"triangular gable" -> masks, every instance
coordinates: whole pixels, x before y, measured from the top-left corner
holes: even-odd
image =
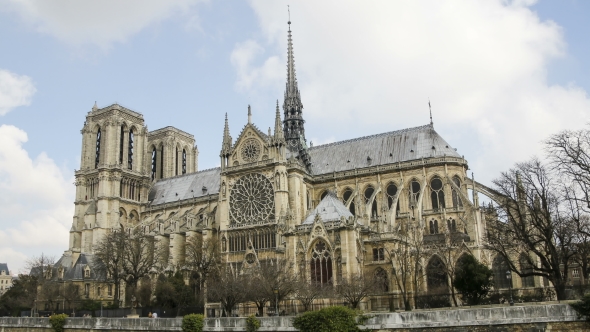
[[[336,196],[334,193],[329,192],[313,211],[307,217],[302,224],[312,224],[316,218],[316,216],[319,216],[323,222],[335,221],[344,219],[355,218],[352,214],[340,200]]]

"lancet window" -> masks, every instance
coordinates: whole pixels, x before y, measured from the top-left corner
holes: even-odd
[[[445,208],[445,201],[444,197],[443,184],[441,179],[437,177],[436,177],[431,180],[430,186],[431,190],[431,199],[432,207],[434,210],[438,210],[444,208]]]
[[[460,194],[453,186],[452,191],[452,199],[453,207],[456,208],[462,208],[463,206],[462,200],[461,199]],[[461,182],[458,176],[454,176],[452,179],[453,183],[459,188],[461,188]]]
[[[156,147],[153,147],[152,153],[151,164],[151,178],[152,180],[156,179],[157,167],[157,151]]]
[[[522,273],[532,273],[533,271],[531,263],[530,264],[529,259],[526,255],[522,254],[519,258],[519,262],[521,269]],[[522,287],[534,287],[534,276],[530,275],[532,276],[521,277],[522,285]]]
[[[365,190],[364,195],[365,200],[365,204],[369,204],[370,201],[375,191],[375,190],[372,186],[368,186]],[[378,214],[377,203],[375,199],[373,199],[371,206],[371,218],[377,218]]]
[[[120,131],[119,146],[119,163],[121,164],[123,163],[124,149],[124,126],[121,126]]]
[[[138,201],[140,200],[140,184],[138,181],[131,179],[127,178],[123,178],[120,183],[120,197],[123,198]]]
[[[161,146],[160,156],[160,160],[159,165],[160,163],[160,174],[159,178],[162,179],[164,175],[164,145]]]
[[[182,174],[186,174],[187,166],[187,156],[186,151],[187,150],[183,149],[182,154]]]
[[[378,293],[385,293],[389,291],[389,281],[387,273],[383,268],[378,268],[375,270],[374,277],[374,284]]]
[[[457,228],[455,219],[451,218],[450,217],[447,221],[447,227],[449,231],[450,232],[455,233],[453,232],[457,232]]]
[[[90,199],[94,198],[98,196],[99,186],[99,179],[97,178],[92,178],[87,181],[87,185],[86,189],[87,191],[86,195],[86,199]]]
[[[350,199],[352,197],[353,191],[351,188],[346,188],[343,194],[343,203],[346,204]],[[349,208],[349,212],[350,210],[351,214],[355,215],[355,211],[354,198],[350,203]]]
[[[331,253],[325,242],[320,240],[314,246],[311,254],[310,269],[311,275],[311,279],[312,283],[320,286],[331,285],[333,281],[332,276],[332,258]]]
[[[421,186],[417,180],[413,180],[410,184],[409,193],[409,206],[410,210],[411,210],[417,207],[417,204],[421,188]]]
[[[175,175],[176,175],[180,174],[178,173],[179,167],[178,156],[179,154],[178,147],[176,147],[175,152]]]
[[[437,234],[439,233],[438,222],[437,220],[433,219],[431,219],[429,224],[430,228],[430,234]]]
[[[508,262],[501,255],[497,255],[494,259],[492,263],[493,276],[494,282],[494,286],[496,290],[501,289],[506,289],[511,286],[512,278],[510,279],[507,278],[507,274],[510,270]]]
[[[427,280],[428,293],[433,294],[444,294],[448,292],[448,283],[445,265],[442,261],[439,256],[433,256],[430,260],[426,268]]]
[[[99,127],[97,133],[96,138],[96,142],[95,161],[95,168],[98,168],[98,165],[100,161],[100,157],[101,141],[101,130]]]
[[[388,209],[391,210],[395,199],[396,194],[397,194],[398,190],[397,186],[393,183],[390,183],[387,187],[386,192],[388,203]],[[396,206],[396,213],[399,213],[400,209],[399,198],[398,198]]]
[[[134,133],[132,128],[129,132],[128,151],[128,169],[133,169],[134,146]]]
[[[273,228],[266,228],[262,229],[246,231],[233,232],[228,235],[227,241],[229,252],[246,251],[248,244],[251,240],[252,245],[255,250],[276,248],[276,230]]]

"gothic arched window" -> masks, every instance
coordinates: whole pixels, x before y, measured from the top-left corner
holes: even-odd
[[[457,232],[456,223],[455,219],[451,218],[450,217],[447,221],[447,225],[448,231],[453,233],[456,232]]]
[[[312,251],[310,266],[311,275],[311,279],[312,283],[321,286],[332,284],[332,260],[331,253],[325,242],[319,240],[315,245]]]
[[[452,191],[452,199],[453,207],[456,208],[462,208],[463,206],[462,201],[459,193],[453,186]],[[459,188],[461,188],[461,182],[458,176],[454,176],[452,179],[453,183]]]
[[[365,200],[365,204],[369,203],[375,191],[375,190],[372,186],[368,186],[365,190],[364,194]],[[378,216],[378,212],[376,199],[373,199],[371,206],[371,218],[375,218]]]
[[[120,135],[119,159],[119,163],[121,164],[123,163],[123,159],[124,151],[123,152],[124,146],[124,126],[121,126]]]
[[[178,147],[176,147],[175,150],[175,175],[178,175],[178,170],[179,166],[178,159]]]
[[[438,234],[439,232],[438,225],[438,221],[433,219],[432,219],[429,224],[430,224],[430,234]]]
[[[508,289],[511,285],[512,279],[507,279],[507,272],[511,270],[507,262],[502,255],[497,255],[494,259],[492,265],[493,274],[494,282],[494,286],[496,290],[501,289]]]
[[[374,280],[375,290],[379,293],[385,293],[389,291],[389,282],[387,272],[382,268],[377,268],[375,271],[374,276]]]
[[[529,258],[524,254],[522,254],[519,258],[519,262],[521,269],[522,273],[531,273],[533,272],[532,265],[529,261]],[[522,285],[522,287],[534,287],[534,276],[530,275],[532,276],[521,277]]]
[[[352,196],[353,192],[352,189],[348,188],[346,188],[343,194],[343,203],[345,204],[349,201]],[[355,211],[354,198],[350,203],[349,207],[349,211],[354,215],[355,215]]]
[[[387,188],[386,191],[387,196],[388,200],[388,209],[391,210],[395,197],[398,191],[397,187],[394,183],[390,183]],[[400,212],[399,198],[398,198],[396,206],[396,212]]]
[[[431,188],[431,197],[432,207],[434,210],[438,210],[445,207],[444,193],[443,188],[443,184],[441,179],[437,177],[436,177],[431,180],[430,186]]]
[[[448,283],[445,265],[442,261],[439,256],[433,256],[430,260],[426,268],[427,280],[427,288],[429,294],[446,294],[448,291]]]
[[[129,132],[128,151],[128,169],[132,169],[133,167],[134,144],[134,133],[132,128]]]
[[[186,174],[187,158],[186,151],[187,150],[183,149],[182,154],[182,174]]]
[[[101,141],[101,130],[99,127],[97,132],[96,139],[96,143],[95,162],[95,168],[97,168],[100,161],[100,157]]]
[[[151,170],[151,176],[152,180],[156,179],[157,169],[157,151],[156,147],[153,147],[152,151]]]
[[[164,145],[161,146],[160,157],[160,179],[162,179],[164,174]]]
[[[420,183],[416,180],[412,180],[410,184],[409,193],[409,206],[410,210],[417,207],[418,198],[420,193],[421,187]]]

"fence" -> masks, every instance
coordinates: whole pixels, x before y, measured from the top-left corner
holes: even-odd
[[[86,310],[80,310],[72,309],[48,311],[42,310],[38,310],[38,317],[48,317],[54,314],[62,314],[64,313],[71,317],[104,317],[119,318],[126,317],[133,314],[137,314],[141,317],[148,317],[148,313],[157,313],[158,317],[165,318],[170,318],[182,316],[192,313],[203,314],[205,309],[201,306],[197,307],[166,308],[160,307],[146,307],[133,309],[129,308]],[[21,311],[21,317],[31,317],[31,311]]]

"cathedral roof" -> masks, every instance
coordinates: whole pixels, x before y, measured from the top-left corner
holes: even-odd
[[[181,200],[189,199],[195,197],[200,197],[219,193],[221,168],[213,168],[197,172],[159,180],[155,183],[150,192],[148,198],[152,205],[164,204]]]
[[[311,169],[312,174],[317,175],[340,171],[350,170],[372,166],[389,164],[425,158],[441,157],[446,156],[461,158],[459,154],[437,133],[431,125],[416,127],[369,136],[312,147],[307,150],[312,162]]]
[[[341,216],[347,219],[354,216],[352,214],[346,207],[333,193],[329,192],[321,201],[317,206],[306,218],[302,224],[313,224],[317,214],[323,222],[336,221],[341,220]]]
[[[9,275],[9,270],[7,266],[7,263],[0,263],[0,272],[4,271],[6,275]]]

